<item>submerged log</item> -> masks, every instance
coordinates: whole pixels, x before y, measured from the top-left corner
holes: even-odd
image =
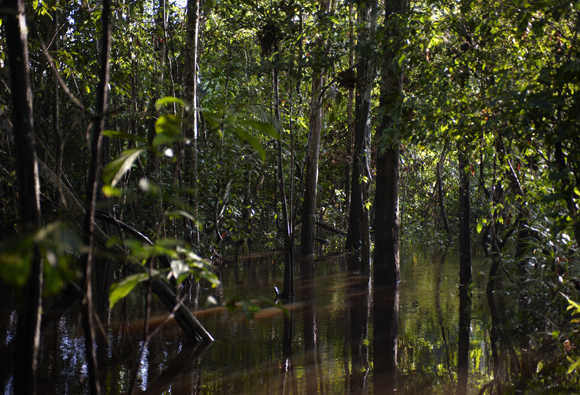
[[[188,339],[207,342],[212,342],[214,339],[201,324],[188,308],[181,302],[167,284],[158,278],[152,279],[152,290],[159,298],[170,312],[179,304],[179,308],[174,313],[175,319],[178,324],[186,335]],[[144,273],[148,270],[143,266],[117,243],[114,243],[96,224],[95,229],[95,243],[101,248],[108,251],[113,259],[124,265],[133,273]],[[76,197],[66,186],[61,184],[60,186],[66,199],[68,206],[68,215],[61,216],[61,220],[81,232],[81,229],[85,212],[83,207]],[[39,172],[41,176],[47,184],[56,189],[59,185],[57,177],[48,166],[39,160]]]

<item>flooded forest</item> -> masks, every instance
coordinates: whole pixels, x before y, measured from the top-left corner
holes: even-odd
[[[352,394],[580,394],[580,90],[580,0],[538,0],[3,0],[0,4],[0,383],[1,394]]]

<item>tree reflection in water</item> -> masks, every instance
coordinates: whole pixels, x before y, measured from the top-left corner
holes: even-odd
[[[296,299],[283,305],[289,314],[278,308],[262,304],[262,310],[249,322],[241,309],[230,312],[223,306],[205,307],[207,297],[242,295],[250,299],[275,297],[273,287],[282,285],[282,258],[273,251],[239,258],[237,282],[233,268],[224,268],[220,274],[224,286],[217,290],[204,285],[191,287],[190,307],[217,340],[204,352],[188,343],[177,325],[170,323],[150,343],[140,371],[137,389],[150,393],[195,394],[217,394],[228,393],[258,395],[265,394],[449,394],[457,384],[460,305],[457,290],[457,257],[409,250],[401,261],[401,282],[395,287],[373,287],[369,275],[360,273],[361,262],[356,255],[323,256],[297,260]],[[98,342],[104,393],[126,393],[142,341],[144,293],[137,292],[116,304],[113,310],[101,315],[107,342]],[[78,303],[45,328],[42,335],[40,385],[45,394],[82,393],[87,385],[82,370],[84,358],[78,318]],[[469,368],[468,392],[473,393],[491,380],[492,368],[491,350],[483,322],[489,322],[488,308],[476,276],[471,322],[460,326],[471,332],[471,343],[467,343],[469,361],[476,361]],[[12,347],[10,309],[4,307],[0,322],[5,334],[1,351]],[[153,301],[152,325],[158,325],[167,314],[163,304]],[[2,379],[10,392],[10,376]],[[483,266],[483,260],[473,264]]]

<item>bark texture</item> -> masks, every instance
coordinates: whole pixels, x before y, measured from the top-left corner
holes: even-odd
[[[110,71],[111,28],[110,26],[111,6],[110,0],[104,0],[102,4],[102,17],[103,35],[100,57],[100,79],[97,94],[97,114],[94,119],[94,126],[91,147],[91,158],[87,191],[87,207],[83,224],[83,242],[88,248],[88,253],[83,255],[81,261],[83,273],[83,311],[82,318],[85,335],[85,348],[89,377],[89,387],[92,395],[100,394],[97,358],[95,349],[94,314],[92,287],[93,256],[92,251],[94,244],[94,222],[101,164],[102,143],[105,126],[105,119],[104,115],[107,109],[109,77]]]
[[[2,3],[3,12],[2,19],[5,30],[11,86],[16,164],[19,193],[20,229],[21,235],[31,234],[41,226],[38,167],[33,129],[33,107],[30,77],[24,0],[7,0]],[[36,244],[31,255],[31,270],[27,282],[21,290],[21,303],[18,310],[18,314],[14,368],[14,394],[36,394],[36,377],[41,318],[42,284],[42,259]]]
[[[402,70],[397,65],[396,56],[403,39],[402,28],[399,19],[406,7],[406,0],[392,0],[385,3],[385,34],[389,43],[383,50],[382,78],[380,103],[381,121],[377,132],[379,140],[379,148],[377,158],[377,169],[375,201],[375,223],[374,280],[376,284],[396,284],[399,280],[399,150],[399,142],[395,132],[400,116],[398,112],[398,104],[402,91]]]
[[[357,46],[357,88],[355,102],[355,127],[352,174],[348,233],[345,245],[345,249],[358,249],[366,245],[370,245],[370,241],[365,240],[369,237],[369,226],[368,211],[365,207],[365,201],[368,197],[367,188],[367,183],[362,180],[365,176],[370,183],[369,163],[370,159],[370,120],[371,94],[375,78],[375,68],[371,61],[373,52],[374,30],[376,26],[376,2],[367,0],[359,2],[358,19],[358,25],[361,26]]]
[[[315,220],[316,222],[317,200],[318,166],[322,125],[322,91],[324,83],[324,68],[320,66],[313,71],[312,82],[312,95],[310,107],[309,134],[308,146],[306,155],[305,176],[305,186],[302,219],[302,228],[300,248],[300,256],[309,256],[314,254]],[[320,3],[319,14],[323,15],[329,11],[330,7],[330,0],[325,0]],[[318,41],[318,49],[320,52],[320,61],[322,61],[325,41],[322,35]]]

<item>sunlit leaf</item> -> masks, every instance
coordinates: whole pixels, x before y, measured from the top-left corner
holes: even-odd
[[[163,133],[171,136],[179,134],[181,131],[181,117],[171,114],[167,114],[160,116],[157,120],[155,124],[155,128],[156,134],[161,134]]]
[[[114,284],[110,287],[109,294],[109,298],[110,308],[113,308],[116,302],[128,295],[139,282],[146,281],[149,277],[148,273],[139,273],[128,276],[120,282]]]
[[[116,159],[108,164],[105,168],[103,172],[103,180],[105,184],[114,187],[121,179],[127,171],[129,171],[134,162],[137,158],[144,150],[140,148],[134,148],[125,151]]]
[[[187,265],[181,260],[172,260],[170,264],[171,268],[171,273],[176,280],[178,285],[190,275],[190,267]]]
[[[176,103],[180,105],[185,107],[186,105],[184,101],[175,97],[164,97],[160,99],[158,99],[155,103],[155,107],[158,112],[163,105],[167,104],[171,104]]]

